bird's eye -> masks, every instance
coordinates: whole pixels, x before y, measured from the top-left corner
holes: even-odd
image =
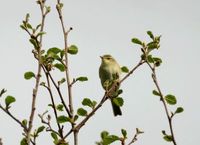
[[[112,58],[109,57],[106,59],[110,60]]]

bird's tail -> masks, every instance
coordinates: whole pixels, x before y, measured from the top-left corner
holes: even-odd
[[[122,112],[119,106],[118,106],[111,100],[112,107],[114,116],[121,115],[122,115]]]

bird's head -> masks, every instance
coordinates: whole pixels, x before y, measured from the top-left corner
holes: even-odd
[[[115,60],[111,55],[107,54],[106,55],[100,56],[101,60],[102,60],[102,64],[107,64],[105,65],[110,64],[117,62]]]

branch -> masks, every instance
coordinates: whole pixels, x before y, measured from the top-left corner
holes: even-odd
[[[64,22],[62,14],[62,9],[61,11],[63,4],[59,1],[61,0],[57,0],[57,3],[56,8],[58,13],[62,28],[63,33],[64,43],[65,55],[64,53],[65,58],[66,74],[65,72],[67,83],[68,96],[69,102],[69,108],[72,119],[74,115],[73,103],[72,94],[72,89],[69,73],[69,69],[68,52],[68,45],[67,41],[69,32],[73,29],[71,27],[67,32],[64,25]],[[78,145],[78,134],[74,128],[74,123],[71,123],[72,129],[74,133],[74,145]]]
[[[41,35],[40,37],[38,51],[38,69],[36,77],[35,88],[34,86],[32,97],[32,102],[31,111],[29,119],[28,129],[27,134],[27,141],[28,145],[30,144],[31,132],[33,124],[34,117],[36,108],[36,99],[38,91],[39,85],[41,74],[41,54],[42,40],[43,36]],[[39,3],[41,11],[42,18],[41,23],[40,33],[41,32],[43,32],[45,19],[47,13],[45,13],[44,9],[45,5],[45,1],[42,1],[40,0]]]
[[[58,13],[62,28],[64,38],[64,42],[65,56],[65,60],[66,72],[65,70],[66,74],[65,72],[67,82],[67,86],[69,101],[69,106],[71,115],[73,116],[73,112],[74,112],[73,108],[72,93],[72,89],[70,83],[71,85],[69,74],[69,68],[68,53],[68,43],[67,41],[69,32],[73,29],[71,27],[67,32],[64,25],[64,22],[61,9],[62,9],[61,3],[60,0],[57,0],[57,3],[56,8]]]
[[[49,114],[47,117],[47,121],[44,120],[44,115],[49,111],[44,112],[41,116],[41,114],[37,115],[40,117],[42,123],[47,125],[49,127],[45,130],[50,131],[56,133],[59,137],[60,135],[60,134],[52,128],[50,123],[51,117]]]
[[[159,83],[158,84],[155,68],[155,64],[153,67],[147,60],[146,64],[147,63],[152,72],[152,78],[155,85],[160,95],[160,98],[163,104],[165,110],[166,116],[167,116],[169,125],[172,138],[172,141],[174,145],[177,145],[174,134],[172,122],[172,118],[173,116],[171,117],[167,107],[166,100],[165,102],[164,96],[160,88]]]
[[[0,103],[0,108],[7,114],[15,121],[22,127],[24,127],[22,128],[26,131],[25,132],[27,131],[26,125],[25,127],[20,120],[16,118],[13,114],[11,114],[9,110],[4,108]]]
[[[49,82],[49,77],[48,73],[45,73],[47,81],[48,86],[46,87],[50,95],[51,100],[53,109],[55,115],[56,121],[59,131],[61,138],[63,138],[63,130],[57,120],[58,116],[55,103],[51,89],[50,80]]]
[[[145,132],[141,131],[137,128],[136,127],[136,132],[134,136],[133,137],[133,138],[129,144],[127,145],[130,145],[136,142],[137,140],[138,135],[143,133]]]
[[[62,103],[64,107],[70,118],[72,118],[72,116],[65,102],[61,92],[60,89],[59,85],[57,85],[50,72],[46,70],[44,66],[43,67],[44,72],[48,74],[49,77],[52,82],[58,93]]]

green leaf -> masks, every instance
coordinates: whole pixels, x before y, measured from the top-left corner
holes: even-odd
[[[67,79],[63,78],[59,81],[58,82],[59,85],[63,84],[66,80]]]
[[[171,135],[166,135],[162,138],[166,141],[169,142],[173,141],[173,139]]]
[[[82,102],[82,105],[87,106],[92,108],[93,106],[93,102],[88,98],[84,98]]]
[[[162,134],[165,135],[166,135],[166,131],[164,130],[162,130]]]
[[[45,87],[46,86],[45,82],[41,82],[40,85]]]
[[[154,63],[154,61],[152,57],[152,55],[148,55],[147,57],[147,61],[150,63]]]
[[[114,135],[110,135],[108,136],[103,139],[103,143],[107,145],[112,143],[118,140],[120,140],[120,138],[118,136]]]
[[[46,10],[46,13],[49,13],[51,11],[51,7],[49,6],[45,6]]]
[[[29,71],[30,72],[26,72],[24,75],[24,77],[27,81],[28,80],[32,78],[36,76],[35,75],[33,72]]]
[[[26,26],[28,29],[32,29],[32,27],[30,23],[27,23]]]
[[[141,57],[142,60],[146,60],[146,55],[142,54]]]
[[[56,63],[55,65],[54,63],[54,67],[55,67],[61,71],[62,72],[66,71],[65,70],[65,66],[64,65],[60,63]]]
[[[26,138],[24,138],[20,141],[20,145],[28,145]]]
[[[52,53],[47,54],[47,59],[50,59],[47,61],[52,62],[55,60],[53,59],[60,60],[61,60],[59,56],[59,55],[56,54],[51,52]],[[50,60],[52,61],[49,61]]]
[[[53,108],[53,105],[52,104],[48,104],[48,106]]]
[[[162,61],[162,59],[157,57],[153,57],[154,63],[157,67],[161,65]]]
[[[122,66],[124,67],[121,67],[122,72],[127,73],[129,72],[129,70],[126,66]]]
[[[154,36],[152,32],[151,31],[147,31],[147,33],[150,37],[150,38],[154,40]]]
[[[94,109],[95,105],[96,107],[97,102],[96,101],[92,101],[88,98],[84,98],[82,102],[83,107],[84,106],[87,106],[93,109]]]
[[[121,129],[121,132],[124,138],[127,138],[127,131],[125,129]]]
[[[82,77],[84,76],[76,78],[76,81],[82,81],[80,82],[87,81],[88,81],[88,78],[86,77]]]
[[[61,123],[70,122],[70,118],[67,117],[63,115],[59,116],[57,119],[58,123]]]
[[[36,26],[36,30],[38,30],[41,26],[41,24],[39,24]]]
[[[21,25],[19,26],[24,30],[26,30],[26,28],[23,24]]]
[[[56,54],[60,53],[62,50],[61,49],[56,47],[53,47],[48,49],[47,54],[53,53]]]
[[[73,120],[74,122],[77,121],[77,120],[79,116],[77,115],[75,115]]]
[[[51,135],[54,140],[54,141],[58,141],[58,138],[56,133],[52,132]]]
[[[78,53],[78,47],[75,45],[71,45],[68,49],[68,53],[74,55]]]
[[[181,113],[185,110],[181,107],[178,107],[175,112],[176,113]]]
[[[141,42],[138,38],[134,38],[133,37],[132,42],[136,44],[143,45],[142,40]]]
[[[10,104],[15,102],[17,100],[12,96],[7,96],[5,99],[5,103],[7,108],[8,108]]]
[[[39,32],[36,37],[41,36],[47,33],[45,32]]]
[[[173,95],[169,94],[165,96],[165,99],[169,105],[175,105],[177,102],[176,97]]]
[[[77,111],[77,114],[80,116],[86,116],[87,115],[87,111],[85,109],[81,108],[80,107]]]
[[[45,126],[40,126],[37,130],[36,134],[38,135],[40,133],[45,129]]]
[[[118,93],[118,95],[122,94],[123,92],[122,88],[121,90],[120,88],[117,93]]]
[[[116,105],[120,107],[123,106],[124,101],[123,100],[121,97],[116,97],[118,98],[115,98],[112,100]]]
[[[154,90],[153,89],[152,93],[157,96],[161,96],[161,95],[158,91]]]
[[[61,104],[57,105],[56,109],[59,111],[63,111],[63,107],[65,107]]]
[[[60,3],[56,5],[57,10],[59,10],[60,11],[63,7],[64,4],[62,3]]]
[[[28,22],[30,17],[30,15],[31,14],[27,13],[25,18],[26,22]]]
[[[6,93],[7,90],[3,89],[2,89],[0,93],[0,97],[5,93]]]
[[[38,48],[38,45],[35,39],[31,38],[30,40],[29,38],[30,43],[35,47],[33,48]]]
[[[147,44],[149,52],[150,50],[151,52],[151,50],[159,48],[159,44],[155,42],[151,42]]]
[[[61,50],[60,55],[60,56],[62,60],[65,54],[65,50]]]
[[[61,141],[59,145],[70,145],[64,141]]]
[[[94,109],[97,103],[96,101],[92,101],[93,106],[93,110]]]
[[[22,125],[25,127],[27,127],[27,120],[25,118],[22,122]]]
[[[106,138],[109,134],[110,133],[106,131],[102,131],[101,133],[101,137],[102,139]]]
[[[160,36],[156,36],[155,38],[155,42],[159,43],[160,42],[161,34]]]

